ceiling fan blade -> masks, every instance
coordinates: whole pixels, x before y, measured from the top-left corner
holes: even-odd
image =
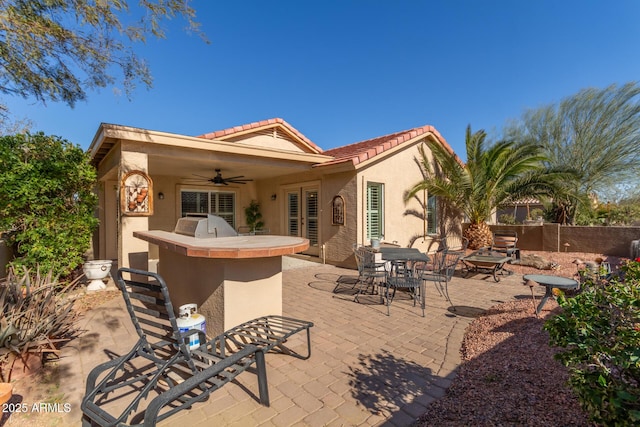
[[[180,178],[187,181],[198,182],[207,182],[211,183],[215,185],[224,185],[228,186],[229,183],[238,184],[246,184],[246,182],[254,181],[252,179],[246,178],[242,175],[229,177],[227,178],[223,177],[221,169],[215,169],[216,175],[213,177],[196,174],[191,174],[198,178]]]

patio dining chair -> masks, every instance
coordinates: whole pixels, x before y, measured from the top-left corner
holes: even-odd
[[[460,253],[464,254],[468,246],[469,241],[466,237],[452,236],[448,236],[444,238],[445,246],[446,250],[450,253]]]
[[[506,230],[498,230],[493,233],[493,240],[492,244],[489,248],[490,251],[498,252],[506,254],[507,257],[511,257],[515,261],[520,261],[520,250],[517,246],[518,238],[518,232]]]
[[[453,305],[448,292],[448,285],[454,274],[460,259],[464,256],[464,252],[443,250],[432,255],[433,261],[433,270],[421,270],[417,272],[420,279],[424,282],[433,282],[440,295],[444,297],[455,311],[455,307]]]
[[[394,263],[391,268],[387,276],[384,288],[383,298],[386,303],[388,317],[390,314],[390,307],[391,303],[395,297],[398,290],[407,290],[412,299],[414,307],[419,302],[422,312],[422,317],[425,317],[425,308],[424,283],[421,278],[416,269],[416,263],[409,264],[401,263]]]
[[[375,256],[375,252],[369,248],[362,246],[356,246],[354,249],[354,254],[358,270],[358,279],[354,286],[359,286],[354,299],[355,302],[359,302],[358,299],[359,295],[370,287],[372,287],[372,292],[375,291],[376,284],[383,285],[387,275],[387,262],[376,261]]]

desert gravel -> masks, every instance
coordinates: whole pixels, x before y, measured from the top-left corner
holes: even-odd
[[[548,333],[542,329],[545,319],[558,313],[560,309],[555,300],[548,301],[539,319],[532,315],[531,300],[524,299],[502,303],[491,308],[474,320],[467,328],[460,351],[463,361],[451,386],[444,397],[431,404],[415,426],[594,426],[567,385],[568,370],[552,356],[559,350],[550,346]],[[614,268],[620,262],[619,258],[595,254],[575,253],[551,253],[527,251],[526,254],[535,254],[557,265],[553,270],[545,271],[533,267],[512,265],[509,269],[520,275],[531,273],[558,275],[571,278],[578,272],[574,260],[592,261],[599,257],[611,263]]]

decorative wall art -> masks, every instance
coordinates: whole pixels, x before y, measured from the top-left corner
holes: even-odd
[[[121,183],[121,210],[122,214],[132,216],[148,216],[153,214],[153,188],[152,181],[148,175],[141,171],[131,171],[124,176]]]
[[[337,195],[333,198],[332,203],[332,225],[345,225],[345,202],[342,196]]]

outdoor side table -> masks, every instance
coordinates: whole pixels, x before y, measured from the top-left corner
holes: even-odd
[[[550,275],[529,274],[523,276],[524,281],[531,280],[546,288],[544,296],[536,309],[536,314],[539,314],[545,304],[550,297],[553,298],[552,289],[557,288],[563,290],[577,289],[579,286],[578,281],[568,278]]]
[[[472,271],[477,272],[479,271],[491,274],[496,282],[500,282],[499,274],[502,275],[505,270],[504,265],[512,260],[512,258],[500,255],[474,253],[461,259],[463,262],[466,272],[465,277],[467,277]]]

